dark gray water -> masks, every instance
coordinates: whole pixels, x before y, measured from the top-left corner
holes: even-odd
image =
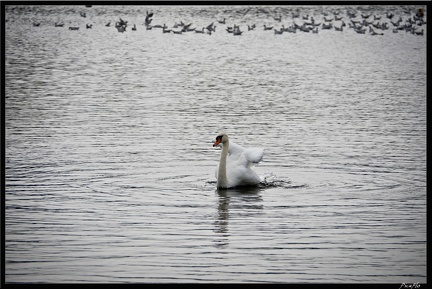
[[[401,283],[426,282],[426,37],[404,32],[395,33],[385,13],[391,11],[405,20],[415,14],[416,6],[308,6],[304,7],[248,6],[95,6],[88,8],[81,6],[33,6],[21,8],[6,7],[6,151],[5,256],[6,282],[180,282]],[[244,146],[265,148],[264,160],[254,169],[266,181],[255,189],[217,191],[214,174],[221,151],[212,147],[211,140],[224,128],[232,141]],[[344,31],[320,30],[318,34],[300,32],[277,35],[262,28],[263,24],[289,27],[293,21],[291,12],[296,9],[322,22],[322,12],[333,12],[337,7],[348,24],[347,8],[363,13],[378,15],[391,26],[382,36],[358,34],[347,26]],[[190,32],[180,35],[164,33],[159,29],[145,30],[145,10],[154,11],[153,24],[193,23],[199,29],[215,21],[216,31],[211,35]],[[137,31],[118,32],[113,26],[119,17],[137,25]],[[244,34],[235,37],[224,29],[239,24]],[[63,28],[53,26],[60,19],[66,24]],[[256,30],[248,31],[247,24],[257,24]],[[69,31],[68,26],[80,26],[78,31]],[[283,17],[280,23],[272,18],[279,14]],[[85,29],[85,23],[93,23],[93,29]],[[226,17],[226,25],[216,22]],[[86,19],[79,12],[87,12]]]

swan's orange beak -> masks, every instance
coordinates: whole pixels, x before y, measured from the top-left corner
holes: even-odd
[[[217,146],[221,141],[221,138],[217,138],[213,145],[213,147]]]

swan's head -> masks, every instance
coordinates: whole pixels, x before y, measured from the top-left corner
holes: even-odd
[[[227,142],[228,140],[228,136],[224,133],[219,134],[216,138],[215,143],[214,141],[213,147],[214,147],[220,144],[221,143],[223,144]]]

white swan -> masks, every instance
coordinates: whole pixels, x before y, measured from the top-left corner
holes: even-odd
[[[222,145],[222,149],[220,161],[218,168],[216,170],[217,187],[220,189],[232,188],[242,186],[249,186],[258,185],[261,180],[257,173],[252,170],[251,165],[259,163],[262,159],[265,151],[261,148],[252,148],[246,149],[241,146],[229,141],[228,137],[225,133],[221,133],[216,138],[213,147],[220,145]]]

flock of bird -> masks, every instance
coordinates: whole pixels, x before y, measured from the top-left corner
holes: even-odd
[[[274,35],[281,35],[285,33],[309,32],[316,33],[320,30],[333,30],[342,32],[346,29],[352,29],[359,34],[366,34],[367,31],[370,35],[384,35],[384,31],[390,30],[394,33],[401,31],[409,32],[416,35],[424,35],[423,25],[426,24],[424,12],[420,7],[415,14],[404,18],[395,16],[392,12],[388,12],[384,15],[377,15],[370,13],[359,13],[355,11],[347,10],[345,16],[338,10],[331,13],[323,12],[321,21],[316,19],[312,16],[306,15],[300,15],[299,11],[292,12],[290,23],[286,28],[282,21],[282,15],[273,16],[274,21],[272,25],[262,25],[264,31],[274,31]],[[165,24],[152,24],[154,14],[147,11],[144,24],[146,30],[161,29],[163,33],[181,34],[191,32],[210,35],[216,32],[217,25],[223,25],[221,29],[235,36],[241,35],[246,31],[246,27],[242,30],[239,25],[228,26],[224,17],[222,20],[216,20],[205,26],[199,27],[191,23],[177,22],[170,28]],[[128,22],[120,18],[115,24],[115,28],[120,32],[125,32],[128,26]],[[256,24],[247,24],[247,31],[252,31],[258,29]],[[64,23],[59,21],[54,23],[55,27],[63,27]],[[70,26],[68,30],[79,30],[78,26]],[[85,29],[90,29],[94,26],[88,22]],[[137,25],[133,23],[132,32],[137,30]],[[33,26],[40,26],[40,22],[34,22]],[[86,13],[80,12],[81,17],[86,17]],[[110,27],[111,21],[104,25]]]

